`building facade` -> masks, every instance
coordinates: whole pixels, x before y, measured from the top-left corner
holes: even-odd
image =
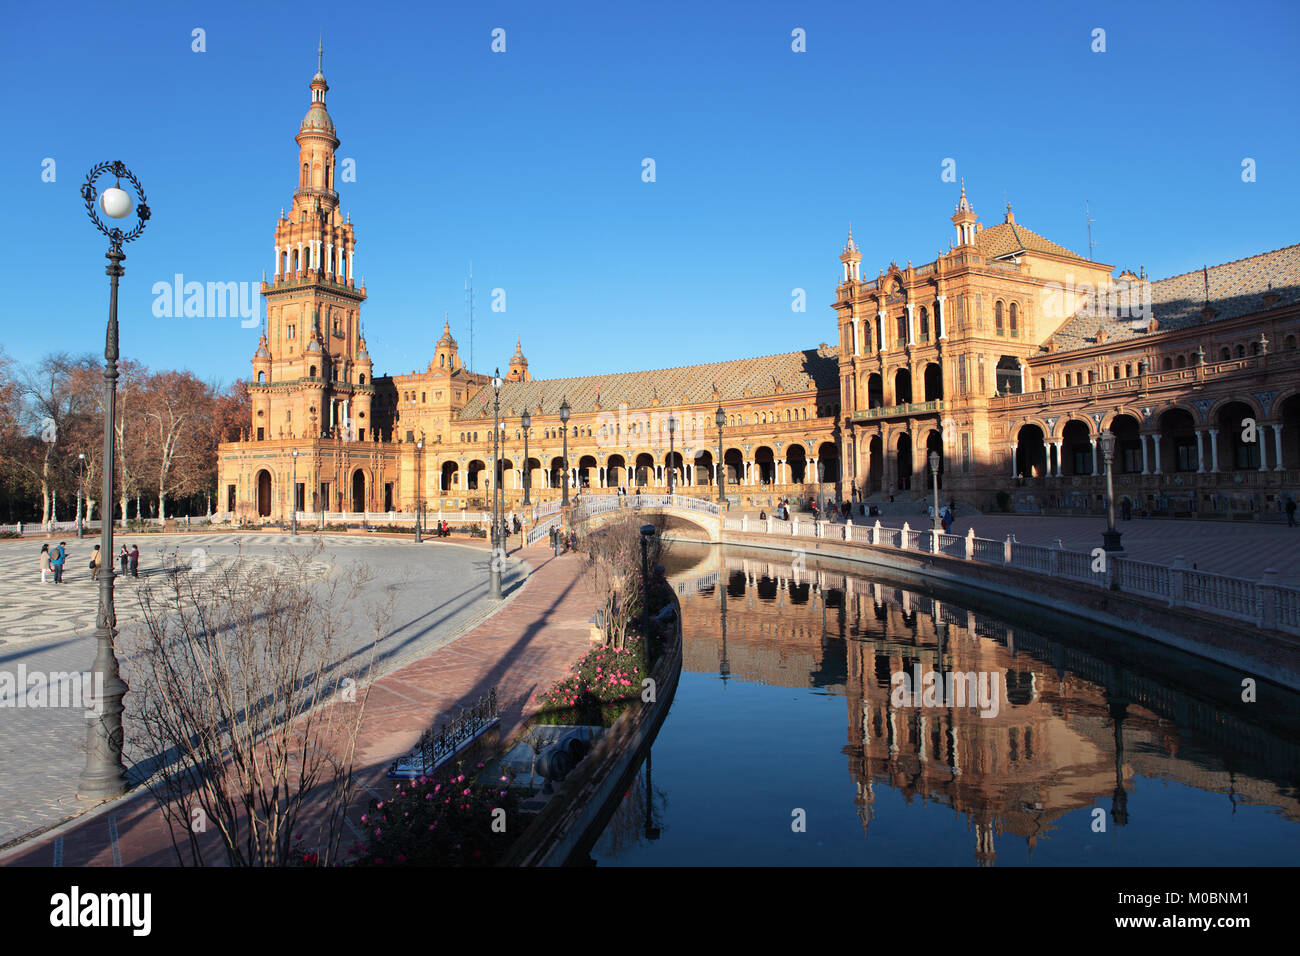
[[[985,228],[962,187],[948,252],[921,266],[892,264],[869,281],[861,276],[861,252],[849,230],[834,305],[838,341],[797,352],[677,368],[554,379],[534,379],[519,341],[497,391],[488,376],[465,368],[446,319],[426,370],[375,378],[361,322],[366,285],[354,277],[356,235],[350,217],[341,216],[335,178],[337,134],[325,103],[328,86],[320,69],[310,83],[310,106],[298,132],[297,189],[274,229],[274,271],[262,287],[268,318],[253,360],[251,420],[243,439],[220,447],[218,501],[228,518],[284,521],[291,511],[371,513],[482,509],[499,482],[512,509],[559,496],[566,467],[572,493],[676,491],[716,498],[720,478],[732,504],[763,508],[786,496],[797,507],[816,495],[920,507],[932,485],[929,457],[936,456],[941,494],[982,508],[1099,513],[1103,507],[1102,432],[1114,433],[1116,493],[1138,509],[1166,513],[1275,512],[1300,481],[1300,245],[1158,281],[1083,258],[1018,223],[1009,205],[1003,222]]]

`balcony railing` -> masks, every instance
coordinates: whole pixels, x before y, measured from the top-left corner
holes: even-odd
[[[941,412],[943,405],[942,399],[927,402],[906,404],[884,407],[879,407],[859,410],[854,412],[852,417],[854,421],[863,421]]]

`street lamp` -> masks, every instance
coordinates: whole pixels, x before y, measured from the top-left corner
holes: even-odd
[[[78,796],[92,799],[116,797],[126,790],[126,774],[121,755],[123,744],[122,699],[128,688],[120,675],[113,644],[117,633],[113,591],[113,527],[110,508],[114,497],[114,424],[119,351],[117,308],[119,278],[124,274],[122,245],[139,237],[151,216],[139,179],[119,161],[99,163],[88,174],[80,193],[93,224],[110,240],[106,273],[110,278],[110,298],[105,351],[104,390],[104,438],[102,502],[107,517],[101,523],[101,550],[108,573],[101,573],[96,629],[97,652],[92,668],[97,687],[101,685],[99,718],[88,722],[86,764],[79,781]],[[129,231],[104,223],[98,212],[118,221],[129,215],[134,204],[138,219]],[[115,185],[98,192],[94,182],[107,172],[115,178]],[[119,186],[124,178],[134,188],[138,202]]]
[[[489,585],[489,596],[493,601],[502,599],[501,584],[501,564],[503,560],[499,511],[498,507],[500,458],[499,451],[502,437],[498,426],[499,418],[499,396],[502,380],[497,367],[491,382],[494,392],[493,466],[492,523],[492,553],[489,565],[490,576]]]
[[[529,431],[531,424],[530,413],[525,409],[522,415],[521,421],[524,443],[524,460],[523,482],[524,494],[522,504],[526,507],[530,506],[530,474],[528,444]]]
[[[293,449],[291,453],[292,459],[291,511],[291,534],[295,536],[298,534],[297,516],[298,508],[297,493],[296,470],[296,460],[299,454],[298,449]]]
[[[83,538],[82,503],[83,499],[85,453],[79,453],[78,458],[78,490],[76,520],[76,537],[79,539]]]
[[[671,412],[668,418],[667,426],[670,438],[670,452],[668,460],[669,469],[668,478],[668,494],[671,498],[674,492],[674,478],[675,476],[674,453],[675,417]]]
[[[563,451],[562,455],[563,461],[562,494],[561,507],[567,507],[569,503],[569,476],[567,452],[567,443],[568,431],[567,424],[570,418],[571,409],[567,402],[567,396],[562,399],[560,407],[560,417],[563,427]]]
[[[421,484],[423,459],[422,455],[423,441],[422,436],[416,443],[417,450],[416,463],[416,499],[415,534],[414,539],[417,544],[422,543],[422,492]]]
[[[720,404],[715,413],[715,420],[718,430],[718,451],[717,474],[718,500],[719,504],[725,503],[725,485],[726,481],[725,464],[723,458],[723,446],[722,431],[726,421],[726,413]]]
[[[1106,471],[1106,492],[1108,529],[1103,534],[1103,550],[1110,552],[1122,551],[1121,534],[1115,528],[1115,511],[1113,485],[1113,463],[1115,448],[1115,434],[1108,430],[1102,433],[1100,440]]]
[[[938,484],[938,474],[940,462],[940,456],[936,450],[929,453],[928,460],[932,475],[934,500],[932,522],[932,533],[937,534],[941,527],[939,511]]]
[[[640,537],[642,564],[643,592],[642,596],[643,614],[643,637],[647,672],[651,667],[650,619],[648,581],[648,546],[655,533],[655,526],[651,524],[643,524],[640,529]]]

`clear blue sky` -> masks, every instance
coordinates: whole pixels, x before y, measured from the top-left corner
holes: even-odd
[[[847,222],[852,221],[869,276],[893,260],[925,262],[947,247],[958,186],[941,181],[941,161],[953,157],[982,222],[1001,222],[1005,191],[1021,224],[1086,255],[1084,200],[1091,200],[1096,259],[1163,277],[1300,241],[1300,125],[1295,114],[1300,17],[1296,3],[933,4],[880,10],[860,3],[410,5],[211,3],[193,3],[63,3],[7,9],[0,51],[7,106],[0,166],[8,191],[0,344],[24,363],[55,349],[101,350],[107,299],[102,240],[83,213],[78,187],[93,162],[121,158],[143,179],[156,218],[128,253],[121,303],[123,353],[156,368],[179,367],[224,380],[248,374],[258,332],[232,319],[154,318],[152,285],[182,272],[188,281],[257,281],[272,264],[273,224],[295,188],[296,130],[307,108],[318,30],[324,30],[330,110],[358,181],[339,185],[358,232],[356,267],[369,286],[363,317],[377,374],[426,367],[446,311],[468,358],[464,280],[471,259],[478,293],[474,364],[505,367],[519,335],[536,377],[671,366],[811,347],[835,339],[832,299]],[[808,312],[791,312],[791,289],[807,289]],[[490,52],[494,27],[506,29],[507,53]],[[506,289],[506,313],[490,311],[492,288]],[[793,28],[806,30],[807,53],[791,52]],[[1093,28],[1106,29],[1106,53],[1091,52]],[[1257,182],[1242,183],[1241,161],[1256,160]],[[191,52],[193,28],[206,30],[206,53]],[[642,158],[655,159],[657,182],[642,182]],[[40,179],[45,157],[57,161],[55,183]]]

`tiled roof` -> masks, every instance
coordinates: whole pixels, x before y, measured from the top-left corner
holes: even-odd
[[[630,408],[649,408],[657,397],[664,407],[804,392],[810,389],[838,390],[838,348],[829,347],[744,359],[675,368],[522,382],[504,382],[501,388],[501,412],[514,418],[526,408],[534,415],[556,415],[561,401],[566,397],[574,414],[592,413],[598,400],[602,410],[615,410],[624,403]],[[456,416],[459,421],[492,418],[491,389],[480,389]],[[715,384],[719,395],[714,398]]]
[[[1300,244],[1151,282],[1151,305],[1158,333],[1202,324],[1208,271],[1209,303],[1215,314],[1210,321],[1223,321],[1271,308],[1263,299],[1270,292],[1277,296],[1274,308],[1300,302]],[[1097,307],[1086,308],[1070,319],[1048,340],[1055,352],[1095,346],[1099,331],[1105,329],[1107,343],[1135,338],[1147,334],[1148,318],[1116,317]]]
[[[976,235],[976,243],[982,254],[989,258],[996,258],[1012,254],[1022,250],[1043,252],[1075,259],[1084,258],[1015,222],[1005,222],[980,230]]]

